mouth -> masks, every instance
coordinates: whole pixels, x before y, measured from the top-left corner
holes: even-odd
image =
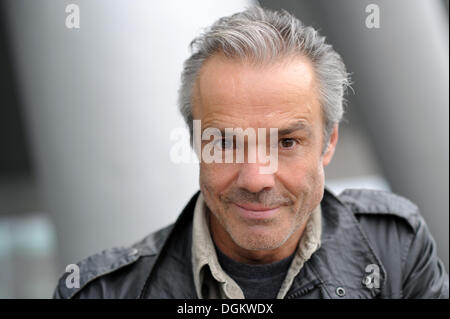
[[[247,219],[260,220],[272,218],[276,215],[279,211],[280,206],[272,207],[268,207],[258,204],[243,204],[233,203],[233,204],[237,209],[239,213],[243,218]]]

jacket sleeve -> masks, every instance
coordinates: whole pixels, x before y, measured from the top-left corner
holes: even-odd
[[[449,278],[442,262],[437,255],[435,242],[430,233],[424,220],[420,215],[418,225],[409,245],[405,253],[403,279],[403,298],[422,298],[426,299],[445,298],[449,299]]]

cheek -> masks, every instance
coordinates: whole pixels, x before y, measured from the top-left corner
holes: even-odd
[[[287,190],[298,198],[315,192],[319,189],[323,188],[324,180],[324,174],[323,167],[319,159],[306,159],[304,160],[298,160],[281,162],[278,169],[277,176]]]
[[[209,164],[205,163],[200,163],[200,187],[203,192],[214,196],[218,196],[228,188],[232,181],[236,172],[233,164],[223,164],[213,163]]]

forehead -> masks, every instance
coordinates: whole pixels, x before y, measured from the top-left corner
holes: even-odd
[[[269,65],[256,65],[241,61],[232,60],[220,54],[216,54],[209,58],[202,67],[194,89],[193,100],[193,112],[194,118],[201,119],[203,124],[210,122],[235,126],[267,127],[268,123],[283,122],[290,120],[301,119],[312,122],[320,118],[320,106],[316,81],[313,68],[309,60],[303,57],[294,57],[276,62]]]

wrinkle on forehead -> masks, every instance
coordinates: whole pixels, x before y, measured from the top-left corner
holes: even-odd
[[[273,118],[283,118],[291,116],[303,116],[307,117],[316,111],[315,108],[319,107],[315,76],[311,63],[306,58],[298,57],[294,59],[266,66],[258,67],[241,62],[212,56],[202,68],[197,82],[194,88],[194,117],[207,121],[211,118],[230,118],[234,123],[236,119],[249,119],[257,117],[261,122]]]

